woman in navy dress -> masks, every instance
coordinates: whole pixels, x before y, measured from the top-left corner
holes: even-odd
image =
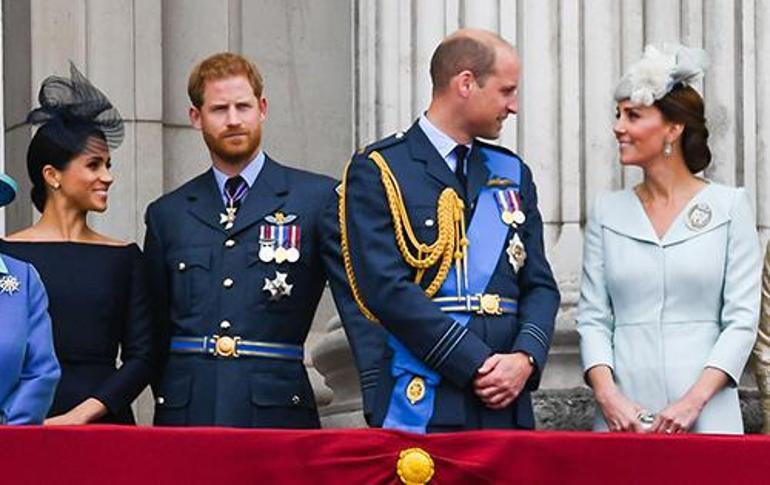
[[[0,253],[0,333],[0,424],[41,424],[51,404],[60,370],[52,345],[51,324],[47,309],[48,304],[45,290],[33,266]],[[16,191],[16,182],[0,172],[0,208],[13,201]]]
[[[130,404],[150,381],[152,335],[142,256],[138,246],[118,241],[98,233],[88,225],[87,213],[106,211],[108,191],[113,182],[110,151],[119,145],[123,137],[123,124],[116,108],[72,65],[70,79],[52,76],[44,81],[39,96],[41,107],[29,113],[28,122],[41,125],[31,141],[27,156],[28,171],[32,184],[32,201],[42,215],[36,224],[0,242],[0,251],[33,264],[39,271],[49,296],[55,349],[62,368],[62,375],[46,424],[82,424],[94,422],[135,423]],[[118,355],[123,365],[117,367]]]

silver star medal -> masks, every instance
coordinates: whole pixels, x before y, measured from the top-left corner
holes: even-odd
[[[265,283],[262,291],[268,291],[270,294],[270,301],[277,301],[286,296],[290,296],[294,284],[288,284],[287,280],[288,274],[277,271],[274,279],[265,278]]]
[[[15,276],[11,275],[4,275],[0,280],[0,294],[6,294],[11,295],[16,292],[20,291],[20,282]]]
[[[508,260],[512,267],[515,274],[524,266],[527,255],[524,245],[517,232],[514,235],[509,242],[506,252],[508,256]]]
[[[709,205],[705,203],[696,203],[688,212],[686,222],[688,228],[693,231],[698,231],[706,227],[710,222],[712,218],[712,211]]]
[[[225,214],[220,213],[220,219],[219,223],[224,225],[225,229],[228,230],[232,228],[235,222],[236,214],[237,209],[233,207],[228,207]]]

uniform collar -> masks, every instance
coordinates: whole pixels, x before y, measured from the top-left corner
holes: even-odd
[[[265,163],[265,153],[260,149],[257,154],[241,172],[239,175],[244,178],[250,190],[252,188]],[[229,176],[212,165],[212,168],[220,194],[224,197],[224,186]]]
[[[454,157],[450,157],[454,148],[459,144],[431,122],[423,112],[418,121],[419,126],[430,142],[448,165],[451,171],[454,172],[457,163]],[[465,145],[470,150],[473,146],[473,142]]]
[[[4,256],[0,255],[0,275],[4,275],[8,274],[7,266],[6,265],[3,259],[3,257]]]

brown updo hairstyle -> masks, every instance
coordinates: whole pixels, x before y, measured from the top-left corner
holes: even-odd
[[[708,144],[709,133],[706,124],[704,103],[702,98],[694,88],[679,83],[667,94],[653,104],[661,111],[666,120],[673,123],[680,123],[685,126],[681,138],[681,144],[686,165],[691,173],[695,174],[705,169],[710,163],[712,157]]]

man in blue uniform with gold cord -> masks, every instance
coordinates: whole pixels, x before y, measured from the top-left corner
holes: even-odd
[[[342,251],[351,288],[361,313],[384,327],[386,340],[378,368],[362,369],[362,381],[376,372],[376,388],[368,419],[371,425],[417,432],[430,432],[498,428],[534,428],[530,391],[536,389],[546,360],[560,296],[544,252],[542,225],[531,171],[514,153],[476,138],[498,138],[505,118],[516,113],[520,63],[515,49],[498,35],[486,31],[465,29],[457,32],[440,43],[431,61],[433,96],[429,108],[409,130],[372,144],[354,156],[345,173],[340,200]],[[367,355],[365,339],[353,339],[358,355]]]

